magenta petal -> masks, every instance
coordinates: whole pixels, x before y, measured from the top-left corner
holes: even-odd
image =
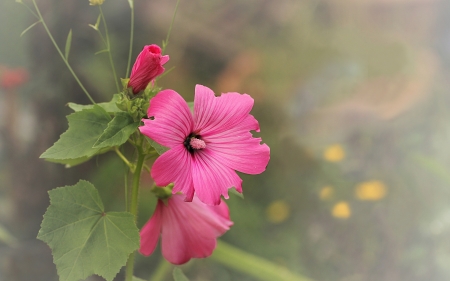
[[[203,203],[210,205],[218,205],[221,200],[221,195],[228,199],[228,189],[234,187],[239,191],[243,190],[241,186],[242,181],[236,173],[235,171],[221,163],[217,159],[213,157],[213,153],[207,148],[194,154],[194,159],[192,163],[192,177],[196,194]]]
[[[191,202],[183,202],[183,195],[175,194],[168,201],[168,205],[164,207],[163,216],[162,218],[164,223],[161,235],[162,237],[162,248],[163,256],[170,262],[174,264],[182,264],[188,261],[192,258],[202,258],[211,255],[216,246],[216,238],[226,232],[232,224],[230,220],[222,216],[223,211],[229,211],[225,204],[220,207],[211,207],[204,204],[196,198]],[[214,208],[221,208],[215,212]],[[224,206],[227,210],[222,210]]]
[[[147,136],[163,146],[172,147],[183,143],[185,139],[191,132],[193,128],[193,121],[191,113],[187,104],[181,96],[176,92],[172,90],[163,90],[156,95],[151,101],[148,111],[148,117],[151,119],[143,119],[144,126],[139,127],[141,133]]]
[[[253,106],[254,100],[249,95],[236,93],[227,93],[220,96],[216,97],[211,89],[201,85],[196,85],[194,103],[194,115],[195,125],[194,130],[204,137],[226,131],[236,126],[237,126],[247,118]]]
[[[163,65],[169,61],[169,55],[165,55],[161,57],[161,62],[160,60],[161,65]]]
[[[192,179],[191,168],[192,157],[182,144],[177,145],[157,158],[152,167],[151,174],[157,186],[166,186],[171,183],[174,183],[173,193],[182,192],[186,197],[186,201],[191,201],[193,196],[194,190]]]
[[[139,252],[144,255],[147,256],[151,255],[156,247],[161,231],[162,222],[161,219],[161,214],[162,208],[161,204],[164,204],[159,200],[156,209],[153,215],[149,221],[144,225],[140,232],[140,247]]]

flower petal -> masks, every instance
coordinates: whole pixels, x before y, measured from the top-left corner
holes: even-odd
[[[161,204],[164,204],[159,200],[154,213],[150,220],[144,225],[140,232],[140,247],[139,252],[144,255],[147,256],[151,255],[156,247],[161,231],[161,227],[163,222],[161,220],[162,208]]]
[[[237,126],[247,118],[253,106],[254,100],[248,94],[230,93],[226,93],[216,97],[211,89],[201,85],[196,85],[194,103],[194,131],[202,136],[202,138],[225,131]]]
[[[249,128],[257,128],[257,122],[253,116],[249,115],[246,119],[237,126],[226,131],[213,135],[205,137],[203,139],[213,158],[217,159],[218,162],[234,170],[249,174],[257,174],[261,173],[265,170],[270,158],[270,148],[265,144],[260,144],[262,138],[253,138],[251,133],[249,132]]]
[[[192,258],[202,258],[211,255],[216,246],[216,238],[226,232],[232,224],[232,222],[218,214],[223,211],[223,206],[228,212],[228,208],[223,204],[219,207],[211,207],[204,204],[194,197],[193,202],[183,202],[183,195],[175,194],[168,201],[167,206],[164,206],[163,219],[164,223],[162,231],[162,248],[163,256],[170,262],[174,264],[182,264],[188,261]],[[220,208],[220,211],[214,211],[213,208]]]
[[[143,119],[144,126],[139,127],[141,133],[147,136],[160,144],[171,148],[179,144],[182,144],[187,136],[192,132],[193,126],[193,119],[191,113],[187,104],[181,96],[175,91],[168,89],[160,92],[151,100],[148,112],[148,117],[151,119]]]
[[[222,195],[226,198],[228,198],[228,188],[235,187],[237,191],[242,191],[242,181],[236,173],[235,171],[219,162],[217,158],[216,159],[208,148],[208,147],[200,151],[197,151],[194,155],[192,163],[192,177],[196,194],[203,203],[210,205],[219,205],[221,200],[220,197]]]
[[[166,186],[171,183],[174,183],[173,193],[182,192],[186,197],[186,201],[191,201],[193,197],[194,189],[193,185],[191,168],[192,156],[185,148],[183,144],[179,144],[179,145],[169,150],[158,157],[154,163],[151,170],[151,174],[157,186]]]

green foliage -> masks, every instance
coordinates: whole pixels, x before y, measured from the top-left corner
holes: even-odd
[[[70,29],[66,42],[65,49],[65,59],[68,60],[69,55],[71,46],[72,38],[72,29]]]
[[[114,94],[112,100],[108,102],[98,103],[96,105],[101,107],[102,108],[107,112],[111,114],[122,111],[116,106],[116,102],[118,101],[120,94]],[[85,109],[91,109],[95,106],[93,105],[81,105],[73,103],[68,103],[69,107],[76,112],[77,112],[81,111]]]
[[[42,22],[40,21],[42,20],[39,20],[37,21],[32,24],[21,33],[20,36],[21,37],[28,31],[36,25]]]
[[[93,146],[95,148],[103,148],[117,146],[121,145],[126,142],[132,133],[136,130],[140,123],[140,121],[136,122],[134,120],[128,113],[124,112],[118,112],[113,119],[108,125],[104,132]]]
[[[107,127],[109,122],[111,121],[111,118],[104,109],[96,105],[91,109],[87,109],[71,114],[67,117],[69,124],[68,130],[61,135],[59,140],[42,154],[39,158],[47,158],[55,160],[76,159],[84,157],[90,157],[99,153],[100,153],[100,148],[92,148]]]
[[[133,276],[132,281],[144,281],[146,280]]]
[[[139,234],[132,214],[125,212],[104,212],[103,204],[95,187],[87,181],[79,181],[76,185],[62,187],[49,191],[50,199],[50,205],[46,212],[37,238],[48,244],[52,250],[54,261],[61,281],[75,281],[86,278],[93,274],[100,275],[109,281],[113,279],[127,260],[129,254],[136,250],[139,246]]]
[[[146,138],[146,139],[149,143],[156,151],[159,155],[160,155],[169,150],[169,148],[161,145],[156,142],[153,140],[147,137]]]
[[[189,281],[189,280],[184,274],[180,268],[176,267],[175,267],[173,271],[173,273],[174,281]]]

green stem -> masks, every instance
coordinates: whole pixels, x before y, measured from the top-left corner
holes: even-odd
[[[114,148],[114,149],[116,153],[122,160],[131,170],[132,172],[134,168],[134,167],[128,160],[121,152],[117,146],[115,147]]]
[[[32,0],[38,16],[44,27],[50,39],[63,60],[71,73],[81,88],[89,99],[93,104],[96,104],[92,97],[91,96],[85,88],[75,73],[63,54],[58,46],[46,24],[35,1],[36,0]]]
[[[131,27],[130,36],[129,51],[127,67],[125,78],[127,78],[129,77],[131,62],[132,52],[134,33],[134,0],[129,0],[131,11]]]
[[[269,261],[246,252],[232,246],[222,241],[218,241],[217,246],[211,258],[216,261],[236,270],[257,278],[260,280],[271,281],[275,280],[280,281],[312,281],[312,279],[296,274],[281,266],[275,264]]]
[[[101,5],[98,5],[100,13],[104,26],[105,30],[106,42],[109,58],[109,59],[113,73],[114,79],[118,93],[119,91],[120,93],[120,89],[119,85],[115,68],[112,57],[111,48],[108,30],[105,18],[102,10]]]
[[[166,37],[166,40],[164,41],[163,42],[162,54],[164,54],[164,53],[169,41],[169,39],[174,22],[175,18],[178,8],[179,3],[180,1],[178,0],[177,1],[174,12],[170,26]]]
[[[138,158],[133,176],[131,197],[130,212],[134,215],[135,223],[137,222],[138,204],[139,191],[140,179],[142,169],[145,157],[145,155],[142,150],[141,146],[137,147],[138,154]],[[131,253],[129,257],[126,266],[126,277],[125,281],[132,281],[134,265],[135,253]]]

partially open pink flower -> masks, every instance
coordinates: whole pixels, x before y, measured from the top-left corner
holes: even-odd
[[[156,45],[152,44],[153,45],[146,45],[136,59],[135,63],[132,69],[128,86],[132,88],[134,95],[145,89],[150,82],[163,73],[165,69],[164,69],[163,65],[169,60],[169,55],[162,56],[160,47]]]
[[[175,194],[164,203],[162,200],[158,200],[156,209],[150,220],[145,224],[140,233],[141,241],[140,252],[147,256],[152,254],[157,244],[160,234],[162,243],[162,255],[170,262],[177,265],[185,263],[192,258],[203,258],[211,255],[216,246],[216,239],[227,231],[233,223],[229,218],[229,211],[227,205],[223,202],[216,206],[209,206],[201,202],[195,197],[192,202],[184,202],[183,196],[179,194]]]
[[[206,204],[215,205],[220,203],[221,195],[228,199],[228,188],[235,187],[237,191],[242,192],[242,181],[234,170],[249,174],[258,174],[264,171],[270,158],[270,148],[265,144],[260,144],[261,139],[252,137],[250,130],[259,131],[259,125],[256,119],[250,114],[254,101],[248,94],[226,93],[216,97],[213,91],[205,86],[197,85],[195,89],[194,108],[193,116],[187,104],[179,94],[172,90],[164,90],[160,92],[151,100],[148,115],[149,119],[143,119],[144,125],[139,128],[141,133],[170,149],[157,158],[152,167],[151,174],[158,186],[166,186],[170,183],[174,183],[173,193],[181,192],[186,195],[185,201],[191,201],[195,192],[199,199]]]

